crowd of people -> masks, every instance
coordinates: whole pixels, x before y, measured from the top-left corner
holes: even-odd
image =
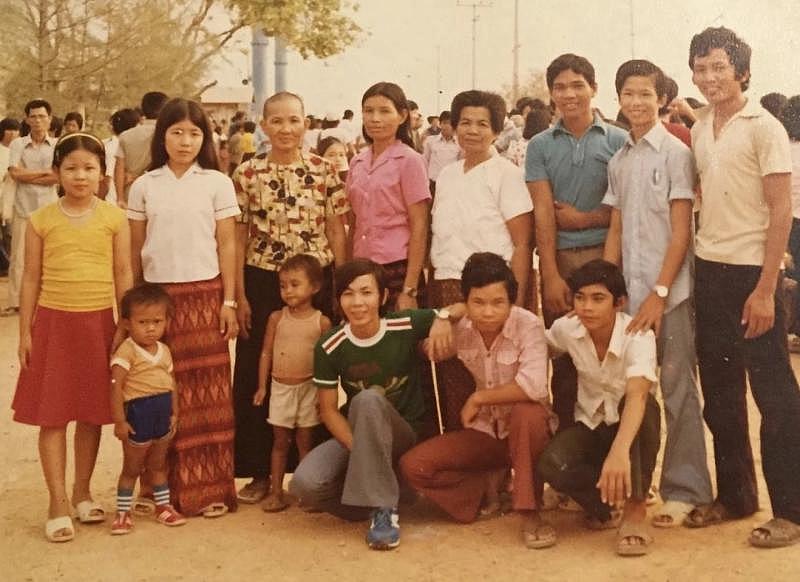
[[[615,73],[620,115],[608,121],[591,104],[598,84],[590,60],[572,53],[557,56],[545,71],[551,104],[525,97],[509,112],[502,97],[489,91],[462,91],[423,131],[420,110],[394,82],[379,82],[363,92],[359,133],[350,110],[317,121],[307,116],[300,96],[284,91],[267,98],[259,124],[242,117],[217,125],[196,102],[151,91],[142,98],[141,111],[120,110],[110,118],[116,136],[106,143],[82,129],[80,116],[65,115],[64,134],[54,138],[50,103],[36,98],[24,107],[28,134],[15,139],[19,124],[0,121],[14,203],[7,315],[19,315],[21,371],[13,403],[15,421],[39,427],[39,453],[50,500],[44,535],[54,543],[74,539],[75,524],[107,521],[90,488],[103,424],[112,424],[124,452],[111,534],[129,534],[140,516],[150,515],[166,526],[182,526],[190,516],[220,517],[244,502],[277,513],[292,504],[352,520],[370,520],[365,539],[370,549],[392,549],[400,543],[399,510],[419,493],[460,523],[514,511],[520,515],[520,539],[527,548],[550,548],[558,534],[544,514],[546,483],[556,504],[580,506],[590,529],[617,529],[616,553],[644,556],[652,547],[651,526],[700,528],[749,517],[759,509],[745,398],[748,382],[761,414],[761,455],[773,516],[748,535],[753,547],[784,547],[800,541],[800,395],[786,336],[796,325],[785,305],[784,274],[795,277],[800,240],[800,97],[748,99],[751,48],[731,30],[719,27],[694,35],[688,52],[693,81],[709,105],[691,104],[657,65],[640,59],[624,62]],[[657,508],[647,517],[661,438],[662,407],[667,426]],[[69,494],[66,483],[66,426],[75,421],[75,481]],[[716,489],[707,468],[703,419],[713,438]],[[233,370],[227,344],[236,339]],[[250,479],[237,492],[234,478]]]

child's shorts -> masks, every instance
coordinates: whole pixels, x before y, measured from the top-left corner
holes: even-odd
[[[317,389],[312,380],[293,385],[284,384],[272,379],[269,406],[269,413],[268,422],[272,425],[287,428],[301,427],[300,428],[316,426],[320,423],[317,407]]]
[[[156,440],[161,440],[170,436],[170,421],[172,414],[172,396],[171,391],[150,396],[138,398],[125,402],[126,420],[136,434],[129,435],[129,442],[134,445],[144,445]]]

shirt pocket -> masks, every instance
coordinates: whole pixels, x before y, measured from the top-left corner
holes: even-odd
[[[586,169],[591,176],[595,179],[604,181],[607,185],[608,175],[608,163],[611,157],[609,154],[602,152],[598,152],[588,156],[585,162]],[[603,194],[605,191],[605,186],[603,189]]]
[[[667,169],[663,164],[655,164],[645,168],[645,174],[642,178],[642,184],[648,193],[647,200],[647,207],[648,211],[654,214],[661,215],[669,210],[670,178],[668,174]]]

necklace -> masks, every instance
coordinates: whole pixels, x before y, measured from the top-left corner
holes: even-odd
[[[93,199],[88,208],[76,213],[74,212],[69,212],[65,207],[63,203],[63,198],[60,198],[58,201],[59,208],[63,214],[69,218],[79,218],[83,217],[92,212],[95,208],[97,204],[97,199],[95,198]]]

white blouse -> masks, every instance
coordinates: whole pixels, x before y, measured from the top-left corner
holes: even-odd
[[[141,253],[144,280],[156,283],[172,283],[209,280],[220,273],[215,234],[217,220],[237,216],[240,212],[231,179],[220,171],[204,169],[195,164],[179,178],[166,165],[141,175],[131,186],[127,214],[130,220],[147,221],[145,241]]]

